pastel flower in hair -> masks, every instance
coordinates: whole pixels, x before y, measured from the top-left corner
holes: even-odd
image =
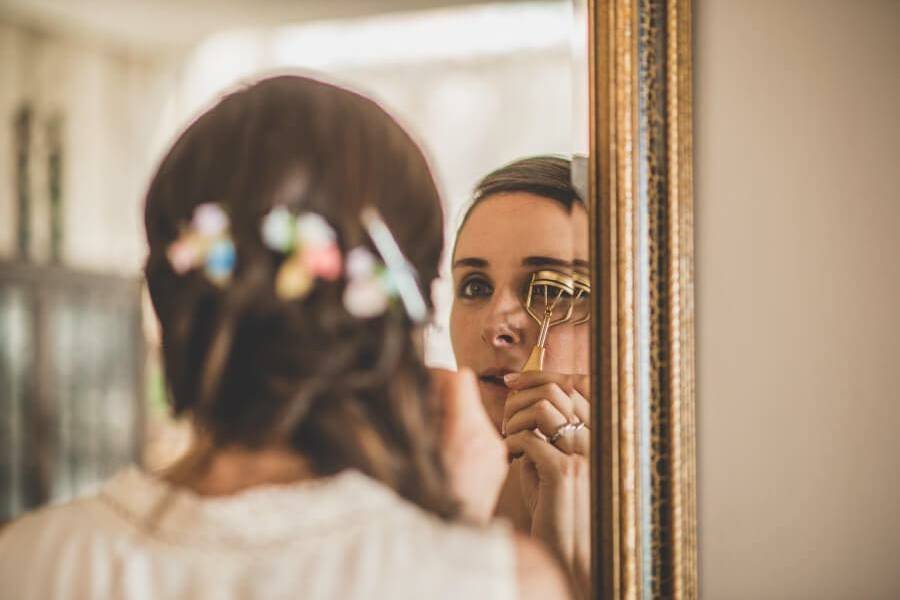
[[[325,246],[308,248],[303,254],[303,260],[306,268],[319,277],[329,281],[335,281],[341,276],[342,256],[340,251],[336,244],[332,243],[331,245]]]
[[[184,274],[199,264],[200,256],[202,249],[200,243],[195,239],[196,235],[192,233],[188,233],[181,236],[167,248],[167,257],[174,271],[180,275]]]
[[[208,278],[218,285],[223,285],[229,281],[236,262],[236,251],[233,242],[228,238],[221,238],[213,243],[206,255],[205,272]]]
[[[349,313],[358,318],[370,318],[383,314],[389,305],[393,295],[387,280],[389,276],[386,270],[369,250],[364,247],[356,247],[347,254],[346,267],[348,282],[343,295],[343,302],[346,309]]]
[[[296,237],[296,230],[294,224],[295,218],[286,207],[276,207],[269,212],[264,218],[262,224],[262,234],[263,240],[267,247],[277,252],[288,253],[293,247]]]
[[[309,248],[319,248],[331,245],[336,242],[336,233],[323,217],[315,213],[305,213],[296,218],[296,226],[297,240]]]
[[[292,255],[283,262],[277,273],[275,285],[276,293],[280,298],[288,300],[305,297],[311,289],[313,284],[313,276],[298,257]]]
[[[211,203],[196,206],[190,223],[181,233],[178,239],[168,246],[167,257],[174,271],[180,275],[202,266],[206,275],[216,285],[223,286],[230,280],[236,261],[236,253],[229,231],[229,217],[219,205]]]
[[[375,273],[377,265],[377,260],[369,250],[361,246],[353,249],[347,254],[346,265],[347,276],[352,279],[370,276]]]
[[[267,247],[276,252],[287,255],[278,270],[275,283],[276,295],[285,300],[303,299],[311,290],[317,277],[329,281],[335,281],[341,276],[343,258],[337,243],[337,236],[334,230],[323,217],[315,213],[304,213],[296,217],[285,207],[276,207],[265,216],[262,223],[262,238]]]
[[[208,238],[213,238],[225,234],[229,227],[229,220],[227,215],[218,204],[210,203],[206,203],[196,207],[193,217],[192,226],[197,233]]]

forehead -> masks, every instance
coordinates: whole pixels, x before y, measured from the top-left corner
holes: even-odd
[[[561,203],[554,200],[528,193],[504,193],[484,199],[474,207],[458,236],[454,258],[481,257],[492,263],[519,262],[525,256],[546,256],[567,259],[578,258],[582,253],[579,248],[573,248],[573,242],[580,247],[579,236],[573,234],[573,225],[586,224],[586,219],[576,210],[572,216]]]

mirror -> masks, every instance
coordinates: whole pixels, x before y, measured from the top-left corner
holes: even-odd
[[[173,463],[191,442],[189,424],[169,418],[158,328],[140,277],[146,249],[141,212],[148,180],[178,133],[225,92],[267,74],[297,70],[314,73],[371,97],[411,130],[428,155],[444,201],[446,247],[441,277],[434,286],[435,316],[425,335],[424,352],[428,366],[473,370],[491,424],[506,437],[521,437],[496,512],[524,534],[545,541],[562,536],[570,546],[552,548],[575,572],[582,594],[591,588],[590,453],[593,443],[590,345],[594,283],[590,262],[589,217],[588,1],[468,3],[434,0],[369,3],[232,3],[220,11],[199,0],[160,8],[155,2],[133,2],[127,9],[110,0],[86,6],[18,1],[5,3],[0,28],[4,57],[2,109],[15,160],[0,171],[13,193],[2,197],[0,323],[3,344],[0,442],[5,446],[0,520],[9,520],[38,505],[82,494],[132,461],[155,471]],[[579,459],[577,493],[547,514],[538,484],[551,469]],[[563,532],[543,531],[559,514],[568,519]],[[517,386],[503,379],[509,374],[523,375]]]
[[[695,598],[698,593],[696,531],[694,400],[692,118],[692,2],[679,0],[652,0],[638,3],[622,0],[589,2],[590,146],[587,180],[592,202],[591,245],[594,320],[592,381],[598,445],[594,454],[595,562],[598,586],[604,598]]]

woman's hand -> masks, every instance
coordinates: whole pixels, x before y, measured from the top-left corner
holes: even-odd
[[[463,369],[458,372],[436,369],[431,369],[432,378],[443,409],[442,455],[452,488],[461,503],[464,518],[482,524],[489,522],[493,516],[501,488],[508,471],[507,448],[491,422],[483,406],[476,377],[471,370]]]
[[[523,496],[532,516],[532,535],[545,543],[569,569],[573,582],[580,596],[588,597],[590,587],[590,425],[589,382],[587,376],[575,376],[543,372],[528,372],[506,376],[506,383],[511,391],[505,407],[503,428],[509,453],[522,461],[520,472]],[[561,430],[565,425],[578,423],[585,425]],[[556,435],[561,431],[569,431],[562,435]]]

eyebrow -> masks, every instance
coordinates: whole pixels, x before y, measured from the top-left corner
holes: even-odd
[[[536,267],[547,266],[552,266],[572,269],[572,262],[567,260],[545,256],[530,256],[523,259],[522,262],[523,266],[532,266]]]
[[[522,260],[523,266],[539,267],[544,266],[551,266],[569,268],[573,267],[586,269],[590,266],[588,262],[580,259],[569,261],[557,258],[545,256],[529,256]],[[453,262],[452,268],[466,267],[481,268],[485,268],[490,264],[486,259],[475,257],[460,258]]]
[[[472,257],[466,258],[458,259],[453,263],[452,268],[465,267],[484,268],[488,266],[488,261],[481,258]]]

